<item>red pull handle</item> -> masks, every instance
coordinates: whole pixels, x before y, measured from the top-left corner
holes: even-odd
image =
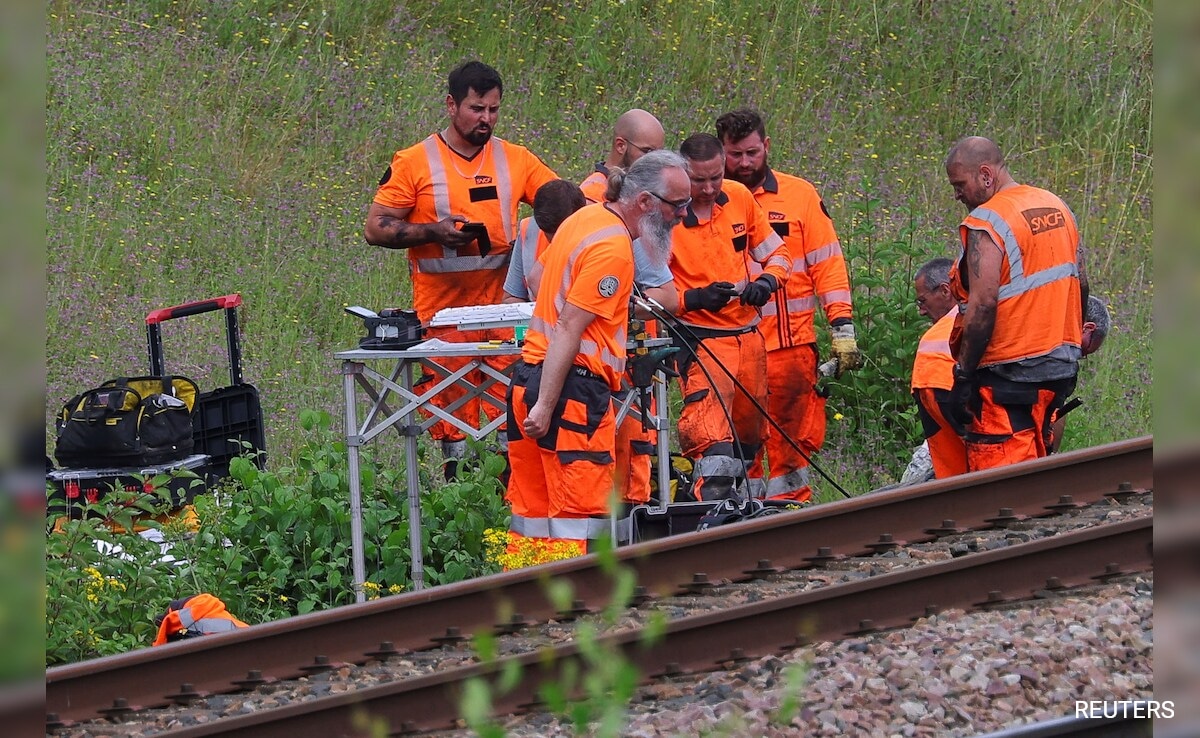
[[[154,310],[147,314],[145,321],[147,325],[154,325],[165,321],[222,309],[236,308],[242,304],[241,294],[232,294],[215,298],[187,303],[181,305]]]

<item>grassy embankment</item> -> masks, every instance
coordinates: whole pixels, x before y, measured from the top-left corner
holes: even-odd
[[[1085,405],[1071,420],[1066,446],[1073,448],[1144,434],[1150,430],[1151,234],[1151,13],[1149,2],[824,2],[665,3],[590,1],[567,10],[554,3],[493,3],[470,9],[450,3],[331,0],[303,3],[238,0],[221,4],[160,0],[148,2],[55,2],[48,5],[47,218],[47,416],[78,389],[146,368],[143,317],[150,309],[221,294],[242,292],[246,379],[262,389],[271,455],[289,459],[301,408],[340,413],[340,380],[333,352],[354,345],[362,325],[341,310],[345,305],[408,306],[409,286],[403,254],[366,247],[360,234],[366,207],[391,154],[444,125],[444,75],[462,58],[479,57],[501,69],[507,84],[498,135],[533,148],[562,176],[580,181],[606,150],[613,119],[629,106],[647,107],[664,121],[670,145],[711,126],[716,114],[752,102],[767,113],[775,167],[811,178],[823,193],[855,275],[857,298],[875,312],[857,317],[867,354],[907,359],[911,352],[882,321],[919,326],[908,278],[923,259],[955,251],[954,228],[963,213],[945,182],[940,162],[951,142],[968,132],[992,136],[1007,150],[1015,178],[1055,190],[1075,209],[1087,244],[1093,288],[1114,310],[1114,329],[1103,351],[1087,361],[1080,386]],[[872,397],[842,388],[830,401],[831,435],[819,461],[852,490],[891,480],[900,450],[917,440],[916,426],[888,427]],[[195,318],[166,325],[167,366],[210,387],[227,384],[219,322]],[[905,379],[893,376],[878,382],[892,393]]]

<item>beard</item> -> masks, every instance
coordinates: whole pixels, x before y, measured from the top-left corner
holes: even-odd
[[[463,139],[476,146],[482,146],[488,142],[492,135],[492,129],[488,127],[485,129],[477,128],[466,131],[459,129],[458,132]]]
[[[763,163],[760,167],[749,171],[742,169],[735,170],[731,172],[727,172],[727,178],[734,180],[752,189],[762,183],[765,179],[768,165],[764,157]]]
[[[680,222],[680,218],[665,219],[657,208],[644,214],[639,220],[639,234],[646,254],[656,266],[663,266],[668,262],[671,251],[671,230]]]

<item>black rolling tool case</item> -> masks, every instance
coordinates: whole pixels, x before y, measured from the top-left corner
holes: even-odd
[[[193,415],[194,453],[208,455],[212,459],[204,468],[204,475],[209,482],[228,476],[230,460],[250,450],[257,451],[253,461],[261,468],[265,468],[265,432],[259,392],[255,387],[243,381],[237,308],[243,304],[239,293],[152,311],[146,316],[148,349],[152,373],[165,371],[161,324],[166,321],[219,310],[224,310],[226,328],[231,384],[202,393],[197,398]]]

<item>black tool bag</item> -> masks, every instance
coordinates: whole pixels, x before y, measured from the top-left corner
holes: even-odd
[[[74,397],[65,404],[57,421],[56,457],[60,465],[71,468],[104,467],[129,467],[164,463],[186,457],[194,451],[192,414],[198,391],[195,381],[179,376],[115,378]]]

